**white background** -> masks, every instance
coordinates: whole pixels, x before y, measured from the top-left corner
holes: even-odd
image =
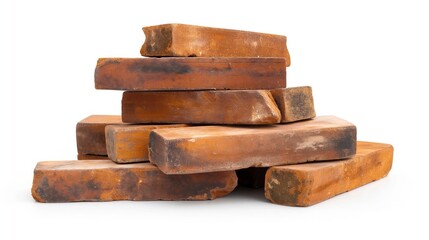
[[[1,103],[0,228],[0,239],[16,239],[24,237],[36,239],[150,239],[161,237],[215,239],[223,238],[294,239],[311,238],[324,239],[383,239],[395,237],[410,239],[428,239],[427,218],[429,212],[428,177],[428,141],[427,116],[429,69],[429,13],[424,1],[294,1],[261,1],[237,3],[233,1],[114,1],[4,1],[0,2],[0,91]],[[227,197],[212,201],[196,202],[117,202],[95,203],[42,204],[34,202],[30,193],[34,167],[39,160],[70,160],[76,158],[75,123],[90,114],[120,114],[121,92],[94,90],[93,76],[97,57],[139,57],[139,49],[145,38],[140,27],[174,22],[226,28],[248,30],[287,35],[292,64],[288,71],[288,86],[312,85],[318,115],[335,115],[352,122],[358,126],[358,139],[389,143],[395,146],[394,167],[387,178],[308,208],[297,208],[274,205],[265,200],[262,192],[242,188]]]

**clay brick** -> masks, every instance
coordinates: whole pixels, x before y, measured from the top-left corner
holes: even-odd
[[[140,52],[142,56],[159,57],[168,56],[187,57],[191,56],[202,57],[281,57],[286,59],[288,67],[290,64],[290,58],[286,43],[286,36],[236,30],[216,28],[179,24],[165,24],[163,25],[151,26],[143,28],[146,38]]]
[[[266,167],[250,167],[252,168],[248,168],[237,170],[236,169],[236,173],[238,178],[238,184],[244,186],[252,188],[260,188],[264,187],[265,183],[265,175],[268,168]]]
[[[32,191],[33,198],[39,202],[65,202],[88,201],[139,200],[200,200],[213,199],[224,196],[231,192],[236,187],[237,181],[237,177],[234,171],[201,174],[183,175],[177,175],[171,176],[163,174],[158,168],[148,163],[124,164],[116,164],[110,161],[100,160],[94,160],[88,161],[83,160],[79,161],[61,161],[39,162],[34,171],[34,177]]]
[[[287,88],[271,90],[271,94],[272,94],[281,113],[281,122],[286,123],[309,119],[314,118],[316,115],[315,111],[314,104],[311,87],[307,86],[302,87]]]
[[[105,133],[105,126],[112,124],[122,124],[121,116],[111,115],[92,115],[77,123],[76,128],[76,135],[78,155],[84,155],[88,154],[95,155],[107,155]]]
[[[186,91],[164,92],[124,92],[122,102],[122,117],[124,122],[133,123],[183,123],[206,124],[272,124],[280,122],[280,112],[270,92],[266,90],[225,90],[223,91]]]
[[[150,135],[149,150],[150,161],[155,164],[166,174],[183,174],[232,170],[254,167],[264,167],[305,162],[327,160],[347,158],[355,154],[356,140],[356,128],[353,124],[333,116],[327,116],[294,123],[253,127],[237,126],[203,126],[184,128],[161,129],[153,130]]]
[[[149,161],[148,150],[149,134],[151,130],[163,128],[185,127],[185,124],[174,124],[172,125],[110,125],[105,127],[107,153],[110,159],[117,163],[129,163]]]
[[[96,89],[128,90],[133,91],[158,90],[209,90],[238,89],[270,89],[286,87],[286,71],[285,60],[282,58],[103,58],[98,60],[95,72],[95,85]]]
[[[106,155],[101,155],[85,154],[78,154],[77,157],[78,160],[110,160],[108,156]]]
[[[387,144],[364,142],[357,142],[357,155],[350,159],[326,162],[273,167],[269,168],[266,174],[265,195],[271,202],[283,205],[292,206],[309,206],[320,202],[342,193],[349,191],[366,184],[384,177],[388,174],[391,168],[393,159],[393,147]]]

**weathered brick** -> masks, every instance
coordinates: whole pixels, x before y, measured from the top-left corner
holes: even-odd
[[[286,87],[286,71],[285,60],[282,58],[106,58],[98,60],[95,72],[95,88],[100,89],[125,90],[135,91],[156,90],[203,90],[242,89],[270,89]]]
[[[309,119],[313,118],[316,116],[313,99],[312,90],[308,85],[303,87],[299,87],[278,89],[271,90],[271,94],[272,94],[281,113],[281,122],[286,123]]]
[[[101,155],[85,154],[78,154],[77,157],[78,160],[110,160],[108,156],[106,155]]]
[[[149,134],[151,130],[163,128],[185,127],[185,124],[173,124],[171,125],[112,125],[106,126],[105,130],[106,136],[106,142],[107,152],[110,159],[115,162],[120,163],[128,163],[149,161],[148,150]]]
[[[88,161],[82,160],[80,161],[61,161],[39,162],[34,171],[34,177],[32,191],[33,198],[39,202],[64,202],[87,201],[138,200],[200,200],[213,199],[224,196],[231,192],[236,187],[237,181],[237,177],[234,171],[186,175],[165,175],[156,167],[149,163],[123,164],[116,164],[112,161],[98,160],[94,160]]]
[[[393,159],[393,147],[387,144],[364,142],[357,142],[357,155],[350,159],[325,162],[273,167],[269,168],[266,174],[265,193],[266,198],[274,203],[291,206],[309,206],[320,202],[342,193],[349,191],[366,184],[384,177],[388,174],[391,168]]]
[[[223,91],[185,91],[163,92],[124,92],[122,102],[122,117],[124,122],[133,123],[183,123],[206,124],[272,124],[280,122],[280,112],[270,92],[266,90],[225,90]]]
[[[152,26],[142,28],[146,37],[140,52],[142,56],[160,57],[167,56],[187,57],[191,56],[202,57],[280,57],[285,58],[288,66],[290,65],[290,56],[288,51],[286,42],[287,40],[286,36],[228,29],[214,28],[190,25],[178,24],[166,24],[162,25]]]
[[[269,167],[250,167],[252,168],[248,168],[237,170],[236,169],[236,173],[238,178],[238,184],[241,185],[248,187],[255,188],[260,188],[264,187],[265,183],[265,175],[268,168]]]
[[[88,154],[95,155],[107,155],[106,147],[105,130],[105,126],[112,124],[122,124],[121,116],[111,115],[92,115],[77,123],[76,128],[76,137],[77,143],[78,155],[84,155]]]
[[[184,128],[158,129],[151,132],[149,146],[149,157],[151,162],[155,164],[166,174],[183,174],[218,171],[233,170],[251,167],[260,167],[316,161],[347,158],[355,154],[356,144],[356,128],[353,124],[333,116],[317,117],[311,120],[292,123],[253,127],[235,126],[203,126]]]

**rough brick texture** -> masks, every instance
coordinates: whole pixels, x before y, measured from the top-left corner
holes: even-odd
[[[105,126],[113,124],[122,124],[121,116],[111,115],[92,115],[78,122],[76,126],[76,135],[78,154],[83,156],[88,154],[93,155],[107,155],[106,147],[105,130]]]
[[[349,191],[366,184],[384,177],[388,174],[392,166],[393,156],[393,147],[387,144],[364,142],[357,142],[357,155],[350,159],[326,162],[274,167],[269,168],[266,174],[265,193],[266,198],[274,203],[291,206],[309,206],[320,202],[342,193]]]
[[[185,124],[173,124],[171,125],[114,125],[106,126],[105,130],[106,136],[106,142],[107,152],[110,159],[115,162],[120,163],[127,163],[142,162],[149,161],[148,150],[149,135],[152,130],[162,128],[185,127]]]
[[[280,112],[270,92],[266,90],[227,90],[223,91],[185,91],[163,92],[124,92],[122,102],[122,118],[124,122],[131,123],[183,123],[206,124],[247,124],[251,125],[262,124],[272,124],[280,122]]]
[[[295,123],[253,127],[225,126],[202,126],[185,128],[158,129],[151,132],[149,146],[150,161],[158,166],[165,174],[182,174],[234,170],[252,167],[264,167],[315,161],[339,159],[350,157],[355,154],[356,144],[356,128],[353,124],[333,116],[325,116]]]
[[[211,89],[215,90],[230,89],[270,89],[286,87],[286,71],[285,60],[282,58],[103,58],[98,60],[95,72],[95,85],[96,89],[128,90],[133,91],[158,90],[207,90]]]
[[[143,28],[146,38],[140,52],[142,56],[160,57],[165,56],[174,56],[187,57],[191,56],[202,57],[281,57],[286,59],[287,66],[290,66],[290,56],[288,51],[286,42],[287,40],[286,36],[262,33],[244,31],[216,28],[179,24],[165,24],[163,25],[151,26]]]
[[[201,200],[212,199],[224,196],[231,192],[236,187],[237,181],[237,177],[234,171],[201,174],[183,175],[177,175],[171,176],[163,174],[158,168],[149,163],[123,164],[116,164],[110,161],[100,160],[96,160],[88,161],[82,160],[80,161],[61,161],[39,162],[34,171],[34,177],[32,191],[33,198],[37,201],[42,202],[61,202],[94,201],[133,200]]]
[[[281,122],[286,123],[309,119],[316,117],[313,98],[312,91],[311,87],[305,86],[303,87],[299,87],[279,89],[271,90],[271,93],[274,98],[279,109],[281,113]]]

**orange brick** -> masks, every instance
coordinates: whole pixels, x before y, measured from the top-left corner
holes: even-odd
[[[184,128],[158,129],[151,132],[149,146],[149,157],[151,162],[155,164],[166,174],[184,174],[232,170],[254,167],[263,167],[306,162],[347,158],[355,154],[356,144],[356,127],[347,121],[331,116],[325,116],[295,123],[253,127],[225,126],[203,126]]]
[[[164,128],[185,127],[185,124],[175,124],[171,125],[114,125],[106,126],[105,130],[106,136],[106,142],[107,152],[110,159],[115,162],[120,163],[128,163],[149,161],[148,150],[149,134],[152,130]]]
[[[197,26],[181,24],[165,24],[163,25],[151,26],[143,28],[146,38],[140,52],[142,56],[160,57],[167,56],[190,57],[188,56],[205,57],[280,57],[285,58],[288,66],[290,65],[290,57],[286,43],[286,36],[245,31]]]
[[[113,124],[122,124],[121,116],[111,115],[92,115],[77,123],[76,128],[76,137],[77,143],[78,155],[84,155],[88,154],[93,155],[107,155],[105,133],[105,126]]]
[[[163,92],[124,92],[122,102],[122,116],[124,122],[133,123],[183,123],[206,124],[272,124],[280,122],[280,112],[270,92],[266,90],[227,90],[225,91],[185,91]]]
[[[80,161],[61,161],[39,162],[34,171],[34,177],[32,191],[33,198],[39,202],[65,202],[88,201],[139,200],[200,200],[213,199],[224,196],[231,192],[236,187],[237,181],[237,177],[234,171],[186,175],[177,175],[171,176],[163,174],[159,169],[149,163],[125,164],[116,164],[110,161],[100,160],[92,160],[90,161],[82,160]]]
[[[244,89],[270,89],[286,87],[286,72],[285,59],[281,58],[103,58],[98,60],[95,72],[95,85],[96,89],[128,90],[133,91],[158,90],[201,90]]]
[[[316,117],[313,98],[312,91],[311,87],[307,86],[300,87],[277,89],[271,90],[271,94],[272,94],[281,113],[281,122],[286,123],[309,119]]]
[[[320,202],[342,193],[349,191],[366,184],[384,177],[388,174],[391,168],[393,159],[393,147],[387,144],[364,142],[357,142],[357,153],[355,157],[345,160],[285,166],[272,167],[266,172],[265,197],[274,203],[291,206],[309,206]]]

